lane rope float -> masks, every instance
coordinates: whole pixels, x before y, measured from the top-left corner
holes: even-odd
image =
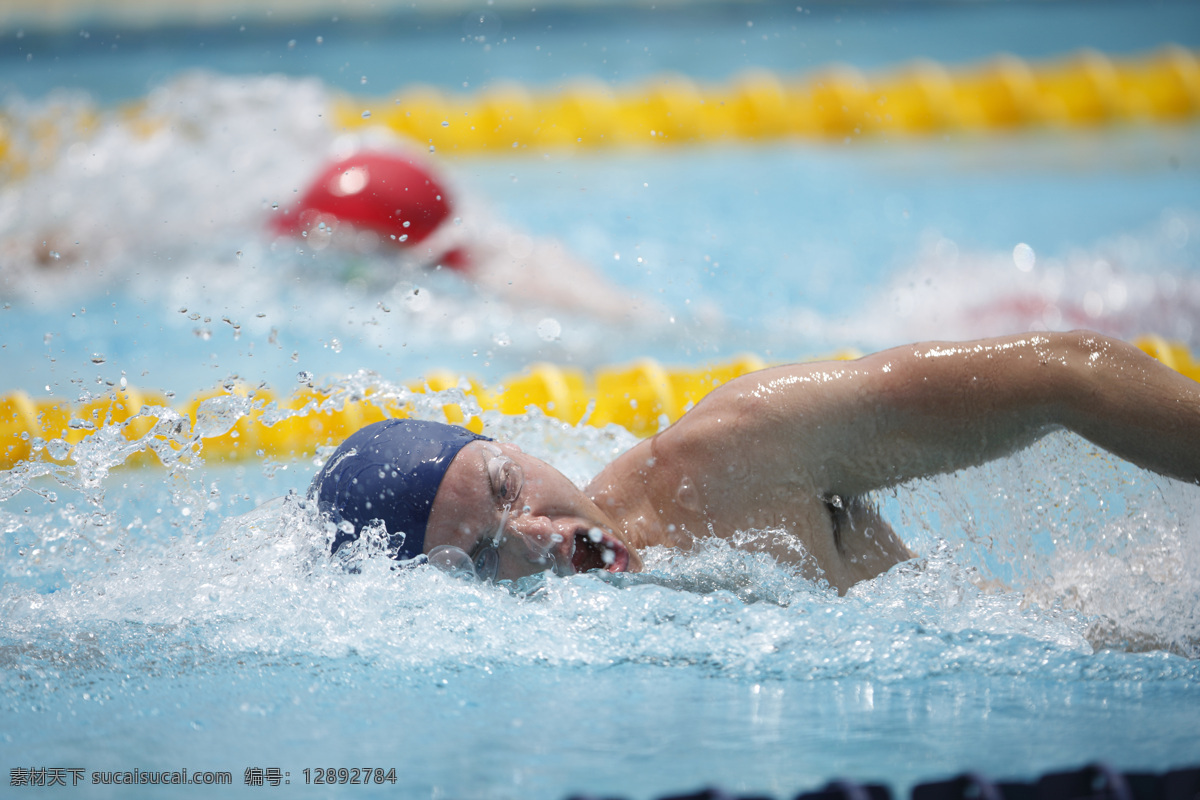
[[[837,63],[800,76],[763,70],[746,71],[725,84],[704,84],[678,74],[661,74],[634,85],[618,86],[583,78],[559,88],[543,89],[502,81],[474,94],[450,92],[424,85],[411,85],[381,99],[339,95],[332,102],[331,114],[340,129],[381,124],[440,153],[510,155],[534,148],[582,149],[669,146],[771,141],[785,138],[831,140],[868,135],[884,140],[949,132],[1011,131],[1032,127],[1082,128],[1134,122],[1179,123],[1200,115],[1200,55],[1170,43],[1150,53],[1118,58],[1088,49],[1055,59],[1031,61],[1003,53],[971,66],[948,66],[926,59],[871,73]],[[73,142],[86,141],[101,129],[106,111],[57,103],[27,117],[0,112],[0,180],[13,180],[54,165]],[[122,126],[148,137],[171,122],[148,113],[144,103],[129,103],[115,112]]]
[[[409,86],[390,98],[345,98],[336,104],[337,122],[347,127],[382,124],[439,152],[501,154],[529,148],[560,147],[598,148],[708,144],[798,138],[835,140],[859,136],[919,136],[950,131],[1005,131],[1038,126],[1081,128],[1136,121],[1177,122],[1200,115],[1200,60],[1195,52],[1170,44],[1148,54],[1126,58],[1113,58],[1089,49],[1054,60],[1033,62],[1002,54],[980,64],[953,68],[925,59],[871,75],[847,65],[832,65],[804,76],[786,76],[763,70],[747,72],[724,85],[706,85],[677,74],[660,75],[634,86],[612,87],[597,81],[580,81],[557,90],[533,90],[518,84],[499,84],[472,95],[444,92],[429,86]]]
[[[533,407],[567,424],[618,425],[643,438],[673,422],[716,386],[767,365],[757,356],[747,355],[721,364],[699,367],[666,367],[650,358],[623,365],[602,367],[589,374],[581,369],[540,362],[488,389],[469,377],[438,371],[411,385],[307,388],[281,398],[269,389],[232,386],[199,393],[180,405],[172,407],[164,396],[128,388],[80,404],[54,398],[33,398],[21,390],[0,397],[0,469],[11,469],[30,459],[69,463],[78,444],[101,432],[105,445],[130,444],[128,464],[156,464],[167,449],[176,452],[190,448],[207,461],[298,458],[312,455],[320,445],[336,445],[360,427],[388,417],[443,415],[447,421],[481,432],[485,411],[518,416]],[[1135,340],[1135,345],[1177,371],[1200,382],[1200,364],[1185,345],[1148,334]],[[857,358],[859,353],[841,352],[831,358]]]

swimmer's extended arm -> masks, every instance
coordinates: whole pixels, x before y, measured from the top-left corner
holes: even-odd
[[[741,378],[719,389],[695,409],[697,428],[735,448],[755,447],[765,471],[803,463],[813,484],[822,492],[856,495],[911,479],[981,464],[1027,445],[1055,427],[1065,427],[1118,456],[1144,468],[1185,481],[1200,482],[1200,385],[1168,368],[1128,344],[1088,332],[1031,334],[963,343],[924,343],[891,349],[849,362],[826,362],[775,368]]]

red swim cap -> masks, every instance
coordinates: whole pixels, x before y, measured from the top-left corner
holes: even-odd
[[[297,208],[277,220],[274,227],[281,234],[307,230],[325,216],[378,233],[386,240],[400,247],[413,246],[426,238],[450,215],[450,202],[442,187],[417,157],[364,151],[338,161],[328,166],[316,177]]]

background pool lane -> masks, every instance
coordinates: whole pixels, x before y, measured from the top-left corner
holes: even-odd
[[[326,380],[367,368],[403,381],[443,368],[493,382],[539,359],[591,367],[642,356],[689,364],[749,351],[771,360],[818,356],[846,348],[870,349],[924,337],[960,338],[1038,327],[1092,326],[1123,337],[1152,331],[1196,346],[1200,134],[1195,126],[1128,126],[1089,132],[1030,131],[1011,136],[946,134],[915,141],[801,142],[644,152],[547,152],[500,158],[434,154],[457,196],[521,229],[562,240],[614,282],[661,302],[663,313],[622,325],[596,324],[571,313],[484,298],[451,276],[396,273],[389,259],[274,248],[263,230],[275,204],[286,207],[342,136],[324,120],[336,92],[385,97],[416,81],[471,92],[508,79],[546,87],[583,74],[619,86],[674,70],[698,80],[725,81],[750,66],[795,75],[838,61],[873,70],[925,56],[954,66],[1005,52],[1036,60],[1091,46],[1114,56],[1145,52],[1163,44],[1200,45],[1200,7],[1173,3],[1021,4],[705,5],[688,9],[490,10],[478,14],[417,12],[275,25],[257,15],[201,27],[4,30],[0,59],[0,94],[13,117],[59,119],[62,152],[48,169],[0,188],[0,327],[7,364],[0,387],[73,398],[120,382],[184,396],[231,379],[289,390],[302,372]],[[1018,274],[1010,254],[1017,243],[1030,244],[1039,259],[1034,271]],[[76,258],[32,267],[58,243],[80,242]],[[547,342],[536,331],[548,315],[562,326],[562,338]],[[74,141],[72,120],[99,129]]]
[[[1194,127],[891,144],[737,146],[671,150],[661,154],[597,153],[512,159],[458,159],[443,164],[457,191],[495,216],[537,235],[559,239],[615,282],[661,303],[663,314],[616,326],[536,303],[536,292],[509,303],[477,293],[455,276],[398,271],[386,255],[363,258],[344,253],[300,254],[265,237],[267,190],[287,198],[287,163],[221,176],[221,186],[189,193],[188,182],[213,176],[232,155],[223,141],[132,142],[146,151],[145,164],[133,153],[98,177],[67,165],[53,176],[35,176],[36,194],[9,187],[8,241],[37,246],[28,232],[82,229],[83,254],[73,266],[5,270],[6,304],[0,318],[7,365],[0,388],[75,398],[81,389],[120,381],[185,397],[231,378],[289,391],[302,371],[327,380],[369,368],[392,380],[410,380],[443,368],[493,383],[537,360],[594,368],[645,356],[682,364],[725,359],[747,350],[769,360],[817,357],[848,347],[867,350],[919,338],[964,338],[1036,328],[1094,327],[1124,337],[1153,332],[1197,346],[1200,139]],[[129,215],[112,197],[136,198],[165,192],[151,216]],[[166,99],[206,92],[215,106],[225,85],[214,80],[166,89]],[[269,161],[278,143],[249,141],[238,159]],[[1011,258],[1018,242],[1033,247],[1037,266],[1023,273]],[[554,342],[539,337],[538,325],[549,316],[563,328]],[[285,82],[280,106],[302,90]]]

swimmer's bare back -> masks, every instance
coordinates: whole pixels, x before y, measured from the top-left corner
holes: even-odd
[[[697,537],[770,529],[789,533],[763,545],[778,557],[817,568],[840,591],[911,556],[908,550],[863,498],[867,493],[909,480],[962,469],[1008,455],[1057,428],[1065,428],[1139,466],[1181,480],[1200,483],[1200,386],[1123,342],[1088,332],[1028,334],[963,343],[934,342],[903,346],[854,360],[781,366],[746,375],[715,390],[673,426],[629,450],[601,472],[585,491],[613,516],[635,546],[663,545],[686,546]]]

